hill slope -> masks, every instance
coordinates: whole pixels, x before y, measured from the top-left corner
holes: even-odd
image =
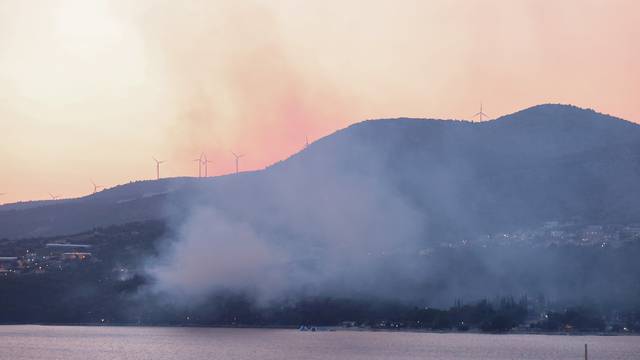
[[[540,105],[491,121],[481,123],[416,119],[396,119],[363,121],[319,140],[294,156],[259,172],[208,179],[167,179],[129,184],[85,198],[62,202],[48,202],[32,207],[0,207],[0,238],[15,238],[79,232],[98,226],[161,218],[182,213],[171,209],[186,209],[202,201],[211,202],[230,217],[256,224],[264,231],[290,237],[300,235],[305,226],[321,227],[328,216],[375,224],[393,215],[395,202],[409,203],[411,210],[400,215],[405,221],[394,221],[394,227],[418,226],[425,239],[455,237],[516,228],[551,220],[577,219],[594,223],[640,222],[640,126],[617,118],[566,105]],[[298,224],[285,229],[280,225],[284,222]]]

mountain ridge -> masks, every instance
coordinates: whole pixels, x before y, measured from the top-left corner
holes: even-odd
[[[598,218],[593,204],[583,199],[591,193],[603,195],[594,203],[602,203],[614,198],[620,203],[625,193],[640,201],[640,190],[634,183],[640,176],[640,126],[629,121],[569,105],[542,104],[485,122],[406,118],[366,120],[349,126],[320,139],[301,151],[260,171],[204,179],[190,178],[172,178],[121,185],[83,198],[45,203],[46,207],[7,210],[8,205],[0,206],[0,239],[50,235],[87,230],[92,227],[163,218],[167,216],[165,209],[167,201],[187,208],[195,193],[204,191],[213,195],[223,208],[241,217],[248,209],[237,208],[227,197],[244,199],[247,192],[259,197],[266,196],[277,181],[285,183],[293,179],[293,187],[309,192],[322,191],[324,184],[341,181],[350,176],[368,176],[397,190],[427,218],[428,226],[445,229],[455,223],[452,219],[459,218],[461,228],[470,227],[471,232],[486,231],[505,225],[524,226],[528,211],[520,211],[528,206],[549,209],[549,216],[562,216],[562,207],[573,216],[589,214],[588,218]],[[623,200],[627,210],[619,211],[627,221],[637,209],[631,200]],[[543,221],[540,211],[531,211],[531,221]],[[497,206],[514,208],[513,215],[493,207]],[[526,195],[529,188],[539,192],[537,199]],[[619,178],[609,183],[603,178],[616,173]],[[271,208],[281,206],[276,199],[269,199]],[[606,205],[603,212],[614,211]]]

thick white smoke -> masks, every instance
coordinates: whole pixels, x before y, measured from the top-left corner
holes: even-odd
[[[406,261],[390,261],[395,254],[417,253],[423,223],[418,212],[381,176],[379,164],[362,161],[365,165],[365,172],[345,171],[339,167],[320,163],[333,161],[331,153],[317,159],[308,152],[304,160],[295,158],[284,166],[277,166],[260,173],[243,174],[220,180],[209,188],[200,190],[197,197],[189,203],[187,216],[177,226],[166,248],[148,269],[155,280],[155,290],[183,300],[196,301],[216,292],[225,291],[250,294],[260,301],[274,300],[285,296],[318,294],[333,295],[349,294],[382,295],[389,293],[394,277],[399,273],[406,280],[412,274]]]
[[[224,214],[213,207],[197,207],[192,210],[187,219],[178,229],[175,241],[170,243],[162,260],[152,265],[149,270],[158,281],[156,290],[175,296],[181,302],[201,299],[214,291],[241,290],[250,290],[260,293],[279,291],[285,286],[283,279],[283,266],[286,262],[286,254],[280,253],[260,236],[247,224],[226,218]]]

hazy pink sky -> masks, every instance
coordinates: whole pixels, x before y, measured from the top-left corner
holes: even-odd
[[[487,114],[497,117],[538,103],[570,103],[640,122],[640,0],[573,0],[309,1],[120,1],[82,0],[29,2],[0,0],[0,194],[0,202],[46,198],[48,191],[68,198],[92,192],[90,179],[107,186],[155,176],[152,156],[168,160],[162,170],[164,176],[196,175],[197,167],[191,160],[205,150],[213,161],[209,174],[230,173],[234,166],[231,150],[248,154],[241,162],[242,169],[260,169],[301,149],[306,135],[312,140],[366,118],[410,116],[414,117],[469,118],[483,101]]]

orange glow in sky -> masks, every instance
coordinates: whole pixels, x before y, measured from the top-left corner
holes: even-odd
[[[306,136],[313,140],[363,119],[401,116],[469,119],[483,101],[485,112],[494,118],[539,103],[569,103],[640,122],[640,1],[630,0],[584,0],[296,1],[142,1],[58,0],[34,3],[17,0],[0,0],[0,194],[0,202],[47,198],[49,192],[65,197],[80,196],[92,192],[91,178],[105,187],[156,176],[152,156],[167,160],[162,169],[162,176],[196,176],[197,168],[192,160],[205,150],[211,160],[210,176],[234,171],[233,151],[248,154],[241,161],[241,169],[261,169],[303,148]]]

